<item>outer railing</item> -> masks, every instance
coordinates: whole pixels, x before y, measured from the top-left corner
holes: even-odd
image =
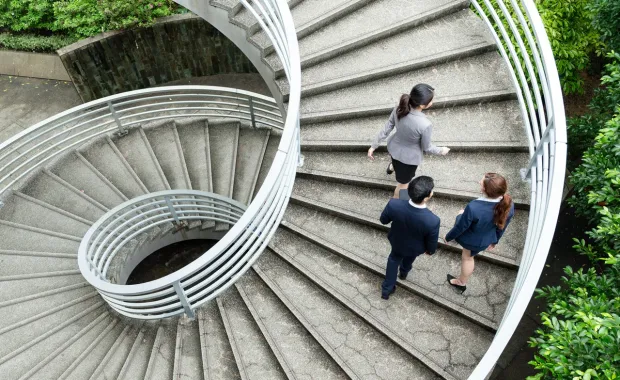
[[[84,144],[110,133],[124,134],[132,127],[148,122],[158,120],[186,118],[212,118],[237,120],[255,127],[263,127],[283,129],[284,123],[279,109],[274,99],[250,92],[230,88],[206,86],[174,86],[138,90],[107,97],[78,106],[49,118],[18,134],[0,145],[0,199],[9,190],[32,173],[59,157]]]
[[[544,267],[555,229],[562,199],[566,163],[567,135],[562,92],[553,53],[541,19],[534,2],[530,0],[471,0],[472,5],[490,29],[502,56],[508,65],[517,94],[528,139],[531,159],[527,168],[523,169],[523,177],[531,182],[531,200],[527,236],[516,281],[505,313],[490,347],[471,375],[470,379],[483,379],[490,374],[517,327],[529,303]]]
[[[135,253],[137,240],[160,239],[162,231],[184,233],[187,227],[195,222],[213,221],[234,224],[241,218],[246,208],[243,204],[216,194],[189,190],[172,190],[147,194],[128,201],[112,209],[103,216],[88,230],[81,243],[79,250],[79,263],[82,273],[88,274],[89,281],[97,288],[104,299],[118,312],[128,316],[146,319],[161,318],[184,312],[194,318],[193,308],[206,301],[215,290],[247,264],[247,257],[232,250],[226,250],[217,255],[211,255],[209,260],[192,270],[173,273],[147,285],[114,286],[110,283],[113,279],[109,272],[113,268],[118,272],[124,269],[128,262],[136,262],[131,258]],[[137,289],[141,294],[134,294]]]

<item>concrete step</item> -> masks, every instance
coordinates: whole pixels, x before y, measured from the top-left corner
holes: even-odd
[[[409,93],[413,85],[420,82],[427,83],[435,88],[435,96],[437,103],[461,96],[469,96],[477,98],[480,94],[489,93],[503,93],[512,92],[512,83],[504,62],[500,55],[495,52],[489,52],[423,68],[409,72],[350,86],[340,89],[306,97],[301,103],[300,110],[304,117],[310,117],[316,114],[368,107],[384,106],[393,108],[398,102],[401,95]]]
[[[269,130],[263,129],[259,129],[241,128],[239,134],[233,194],[232,198],[244,204],[249,204],[253,195],[260,171],[260,169],[269,139]]]
[[[234,9],[235,13],[239,11],[240,7],[242,7],[242,4],[237,0],[210,0],[209,2],[212,6],[223,9],[231,13],[232,14]]]
[[[0,313],[1,329],[42,313],[48,312],[49,310],[61,305],[73,302],[77,299],[89,295],[93,298],[93,288],[83,282],[76,284],[77,286],[65,287],[64,291],[51,292],[43,296],[27,298],[22,298],[21,302],[4,302],[0,303]]]
[[[438,109],[432,108],[424,112],[433,124],[432,143],[438,146],[448,146],[454,151],[483,151],[525,152],[528,148],[528,142],[523,133],[523,125],[520,117],[518,101],[504,101],[485,104],[467,105],[451,108]],[[389,110],[385,115],[357,118],[319,123],[311,123],[303,125],[301,129],[303,150],[338,151],[348,150],[353,151],[367,151],[372,141],[387,122],[389,115]]]
[[[123,323],[120,323],[119,319],[115,318],[107,328],[99,334],[96,338],[92,340],[89,346],[83,350],[81,354],[71,364],[58,378],[58,380],[80,380],[89,379],[96,369],[99,364],[104,358],[120,335],[123,333],[125,327]]]
[[[253,380],[283,380],[287,378],[276,357],[271,350],[268,344],[236,290],[230,289],[216,299],[237,364],[242,379]]]
[[[203,379],[204,373],[201,352],[201,347],[199,329],[197,320],[190,320],[185,316],[181,316],[178,321],[176,340],[175,359],[173,373],[173,379]]]
[[[88,220],[95,221],[101,217],[108,209],[100,203],[89,197],[82,192],[48,170],[43,170],[40,175],[36,176],[30,183],[20,189],[25,194],[32,197],[73,214]]]
[[[76,254],[81,240],[81,237],[54,232],[49,230],[32,227],[22,224],[14,223],[0,220],[0,238],[3,250],[12,250],[42,252],[49,250],[53,253],[61,253]]]
[[[95,200],[109,209],[113,208],[117,205],[129,199],[119,190],[101,173],[87,160],[79,153],[68,155],[68,156],[50,169],[50,171],[86,195]]]
[[[235,359],[216,301],[212,301],[200,307],[197,314],[200,334],[202,359],[204,374],[204,379],[213,380],[240,380],[241,378]]]
[[[466,7],[463,1],[445,0],[432,1],[416,0],[377,0],[370,2],[364,7],[328,25],[300,40],[299,44],[301,56],[305,59],[319,53],[357,41],[363,37],[367,38],[366,44],[372,41],[368,37],[375,35],[383,35],[388,28],[394,33],[394,27],[398,25],[401,29],[408,29],[425,21],[440,17]],[[432,18],[426,15],[430,13],[433,14]],[[420,18],[426,16],[425,20]]]
[[[2,280],[0,288],[0,305],[14,305],[32,299],[43,297],[57,291],[64,291],[79,285],[83,286],[85,281],[79,270],[65,270],[53,272],[44,272],[40,274],[30,275],[30,274],[23,276],[25,278],[19,278],[11,280]]]
[[[150,144],[170,186],[173,189],[192,189],[192,184],[189,175],[179,136],[174,121],[170,121],[152,128],[145,128],[144,130]]]
[[[14,374],[19,376],[42,361],[62,344],[76,335],[84,327],[102,315],[103,309],[102,301],[91,301],[90,307],[79,305],[68,308],[52,316],[40,320],[36,323],[2,334],[3,345],[0,349],[0,373],[7,374]]]
[[[429,175],[434,178],[436,195],[465,200],[477,199],[480,195],[480,188],[479,181],[486,172],[496,172],[501,174],[507,179],[509,186],[509,193],[519,207],[526,207],[529,202],[529,184],[521,179],[520,169],[526,167],[529,161],[528,153],[505,153],[483,152],[474,153],[464,152],[451,152],[446,156],[438,156],[426,155],[423,162],[419,167],[415,175]],[[328,181],[353,184],[361,186],[393,190],[396,184],[394,176],[388,176],[385,171],[390,159],[388,153],[375,153],[375,161],[370,161],[363,152],[304,152],[305,162],[303,167],[298,169],[298,176],[305,177],[311,177],[316,180]]]
[[[254,198],[260,189],[267,176],[277,152],[280,141],[281,133],[277,131],[272,130],[266,145],[265,150],[256,182],[252,198]]]
[[[107,135],[106,138],[82,149],[83,156],[111,183],[125,195],[129,199],[142,195],[148,192],[147,188],[127,161],[123,156],[114,142]]]
[[[140,332],[138,327],[131,327],[118,337],[114,344],[91,376],[90,380],[100,380],[115,379],[119,378],[120,373],[126,360],[131,352],[135,342]]]
[[[168,380],[172,378],[175,349],[176,324],[167,321],[158,328],[153,346],[151,352],[144,380]]]
[[[369,378],[377,375],[383,378],[440,379],[436,374],[373,328],[363,320],[291,266],[267,250],[261,256],[255,265],[256,270],[270,287],[291,310],[300,315],[322,340],[347,368],[354,378]]]
[[[96,339],[114,323],[114,317],[107,313],[103,313],[87,325],[83,325],[81,330],[61,344],[51,353],[33,367],[27,372],[22,375],[20,379],[26,379],[57,380],[71,365],[74,361],[78,359],[83,351],[89,347],[92,341]]]
[[[233,194],[237,154],[240,128],[239,123],[224,123],[216,125],[209,124],[209,140],[211,159],[213,182],[213,191],[218,194],[231,198]],[[229,228],[228,224],[219,221],[216,225],[216,231],[223,231]]]
[[[337,183],[327,183],[311,179],[297,178],[291,201],[303,206],[386,231],[390,230],[388,226],[380,224],[379,217],[385,206],[393,194],[390,190],[367,188]],[[504,259],[513,263],[513,267],[519,263],[523,250],[529,215],[528,211],[522,210],[516,210],[515,214],[501,241],[494,250],[486,252],[488,259]],[[441,218],[440,237],[445,236],[454,225],[455,218],[459,211],[466,206],[467,202],[436,196],[428,204],[429,209]],[[456,248],[460,253],[460,247],[456,243],[448,245],[440,238],[439,242],[446,248]]]
[[[207,121],[203,120],[187,122],[181,123],[178,121],[176,125],[189,175],[192,186],[195,190],[199,190],[209,192],[213,192],[213,186],[210,157],[209,133]]]
[[[142,328],[138,334],[130,352],[119,374],[118,379],[122,380],[143,379],[145,375],[156,333],[156,329]]]
[[[399,288],[389,301],[382,300],[380,286],[384,276],[372,273],[353,263],[296,236],[282,231],[273,241],[274,251],[280,257],[296,268],[307,277],[380,332],[427,366],[442,376],[461,379],[467,378],[491,343],[494,334],[448,310],[441,305],[428,301],[412,292]]]
[[[170,186],[167,181],[164,173],[142,128],[135,128],[129,131],[127,135],[113,139],[114,143],[148,190],[150,192],[169,190]]]
[[[7,200],[5,205],[0,210],[0,219],[33,227],[40,228],[48,228],[60,233],[76,236],[83,236],[94,221],[90,221],[80,217],[19,192],[14,192],[11,197]]]
[[[306,330],[303,326],[278,298],[264,283],[257,275],[250,270],[235,284],[245,303],[263,334],[268,339],[273,351],[279,358],[279,362],[284,364],[287,369],[288,378],[314,378],[327,380],[348,378],[346,374],[338,365],[323,349]]]
[[[52,272],[78,270],[77,257],[77,251],[73,254],[64,254],[40,252],[9,250],[0,250],[0,277],[11,276],[27,275]]]
[[[516,275],[516,271],[484,260],[477,260],[474,274],[471,278],[466,292],[462,295],[457,293],[446,284],[446,273],[457,275],[460,267],[460,254],[441,248],[432,257],[421,256],[416,259],[407,281],[399,281],[401,285],[406,286],[421,296],[443,305],[452,310],[490,330],[496,329],[506,308]],[[307,240],[379,275],[384,275],[387,258],[391,249],[385,233],[375,228],[343,219],[339,217],[308,209],[291,203],[286,212],[283,225],[290,231]]]
[[[469,10],[463,10],[456,13],[378,41],[304,69],[302,77],[302,97],[350,86],[356,84],[400,74],[489,51],[496,51],[495,43],[489,35],[486,25]],[[409,45],[414,41],[414,48],[402,48]]]

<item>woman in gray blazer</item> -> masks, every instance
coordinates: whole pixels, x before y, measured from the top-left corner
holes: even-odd
[[[398,198],[401,189],[407,189],[409,183],[415,176],[417,168],[422,162],[424,153],[440,155],[446,155],[450,149],[446,147],[437,147],[431,144],[432,124],[422,112],[432,106],[434,94],[434,88],[426,84],[418,84],[412,88],[409,95],[402,95],[398,105],[392,112],[388,122],[375,138],[368,152],[368,157],[374,161],[374,152],[383,140],[387,140],[387,148],[391,157],[391,161],[386,171],[388,175],[395,171],[397,183],[393,198]],[[395,127],[395,132],[391,134]]]

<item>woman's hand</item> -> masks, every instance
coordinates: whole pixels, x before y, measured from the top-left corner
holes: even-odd
[[[450,150],[450,148],[446,147],[442,147],[441,154],[442,155],[444,156],[448,154]]]
[[[459,210],[458,215],[460,215],[464,213],[464,209],[460,209],[462,210]]]
[[[371,147],[372,148],[369,148],[367,155],[369,159],[374,161],[374,159],[375,159],[373,154],[375,150],[375,149]]]
[[[491,251],[495,249],[496,245],[497,244],[492,244],[488,246],[487,251]]]

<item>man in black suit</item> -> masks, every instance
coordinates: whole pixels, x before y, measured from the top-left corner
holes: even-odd
[[[391,199],[386,206],[381,215],[380,220],[382,224],[392,223],[388,236],[392,249],[387,261],[386,276],[382,286],[382,298],[387,300],[396,289],[396,277],[400,267],[399,277],[404,280],[409,272],[416,257],[423,253],[431,255],[437,250],[440,224],[440,218],[431,212],[425,205],[433,197],[434,180],[427,176],[420,176],[410,182],[407,190],[410,200]]]

